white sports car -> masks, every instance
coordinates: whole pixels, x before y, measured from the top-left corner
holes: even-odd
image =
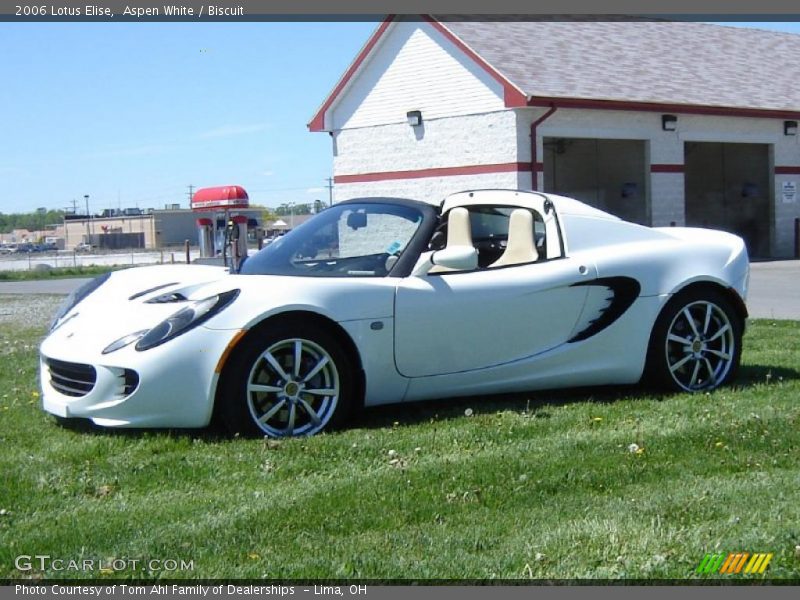
[[[456,193],[439,205],[394,198],[366,198],[337,203],[246,260],[238,274],[221,267],[194,265],[145,267],[114,272],[89,282],[64,303],[40,349],[43,409],[62,418],[85,418],[107,427],[204,427],[217,415],[234,432],[274,436],[308,435],[342,424],[355,406],[561,387],[635,383],[643,379],[678,391],[707,391],[728,382],[736,373],[741,354],[750,264],[741,238],[719,231],[684,228],[650,228],[632,224],[569,198],[535,192],[485,190]]]

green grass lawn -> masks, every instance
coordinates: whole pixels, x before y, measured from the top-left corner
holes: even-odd
[[[712,394],[657,396],[642,389],[584,390],[435,402],[367,411],[349,430],[312,438],[281,441],[228,439],[205,432],[105,433],[64,429],[38,409],[36,345],[42,331],[4,328],[0,336],[0,541],[0,579],[32,576],[13,567],[16,556],[42,554],[67,560],[166,559],[193,561],[192,570],[82,573],[49,570],[35,577],[323,578],[511,578],[711,578],[693,574],[706,552],[775,552],[765,576],[717,575],[724,580],[800,577],[800,404],[800,322],[754,321],[746,335],[743,368],[736,386]]]
[[[61,278],[92,277],[111,271],[118,270],[122,268],[129,268],[126,266],[90,265],[86,266],[59,267],[43,270],[38,270],[34,269],[22,271],[0,271],[0,281],[22,281]]]

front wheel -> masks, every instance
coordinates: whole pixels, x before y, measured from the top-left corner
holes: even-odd
[[[721,293],[711,290],[690,290],[674,297],[664,309],[658,319],[652,333],[647,361],[647,369],[650,380],[662,387],[679,391],[695,392],[712,390],[731,381],[738,370],[741,356],[743,324],[741,318],[728,300]]]
[[[231,360],[231,367],[224,375],[221,385],[221,414],[227,428],[233,433],[274,437],[307,436],[340,425],[348,415],[354,389],[351,362],[336,340],[326,332],[299,323],[295,325],[283,324],[267,329],[268,333],[254,332],[245,342],[243,347]]]

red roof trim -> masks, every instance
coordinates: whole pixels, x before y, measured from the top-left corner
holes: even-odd
[[[339,81],[334,89],[328,96],[325,101],[316,113],[308,125],[309,130],[313,132],[325,131],[325,114],[338,96],[346,86],[365,60],[379,40],[397,16],[395,15],[388,15],[387,17],[375,31],[361,50],[353,62]]]
[[[650,169],[651,173],[684,173],[685,169],[685,165],[681,164],[651,164]]]
[[[249,198],[247,192],[243,187],[236,185],[230,186],[221,186],[198,189],[192,197],[190,203],[192,210],[225,210],[237,208],[249,208]]]
[[[774,170],[776,175],[800,175],[800,166],[776,166]]]
[[[670,112],[688,114],[765,118],[779,118],[800,119],[800,112],[780,110],[747,108],[723,107],[661,103],[635,102],[606,100],[542,97],[535,97],[528,100],[527,106],[535,106],[548,107],[555,105],[561,108],[612,110],[654,112]]]
[[[509,163],[433,168],[413,170],[381,172],[347,175],[339,175],[334,177],[334,183],[338,184],[371,182],[402,179],[414,179],[430,177],[437,177],[494,173],[531,171],[531,164],[526,162]]]
[[[504,76],[476,53],[441,23],[429,15],[422,15],[422,18],[431,25],[488,74],[496,81],[502,85],[504,92],[504,100],[505,106],[509,108],[516,107],[523,107],[527,105],[527,96],[512,84],[512,82]]]
[[[509,108],[516,107],[523,107],[527,105],[527,96],[522,92],[509,80],[471,49],[446,27],[429,15],[422,15],[422,19],[428,23],[452,43],[503,87],[505,106]],[[352,78],[388,28],[391,23],[396,19],[397,15],[389,15],[372,35],[315,115],[308,125],[309,130],[313,132],[325,131],[325,114]]]

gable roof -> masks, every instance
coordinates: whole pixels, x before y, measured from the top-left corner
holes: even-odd
[[[580,21],[576,20],[528,21],[462,17],[449,21],[442,17],[446,27],[531,97],[571,98],[788,111],[800,111],[800,35],[762,30],[689,22],[629,20]]]
[[[624,17],[584,20],[572,17],[527,21],[523,17],[493,16],[435,15],[422,18],[449,38],[457,47],[504,86],[506,106],[540,106],[552,104],[592,108],[625,108],[635,110],[670,110],[696,113],[793,118],[800,117],[800,35],[780,32],[690,22],[654,21]],[[396,17],[390,15],[377,29],[308,125],[312,131],[325,130],[324,115],[358,72]]]

